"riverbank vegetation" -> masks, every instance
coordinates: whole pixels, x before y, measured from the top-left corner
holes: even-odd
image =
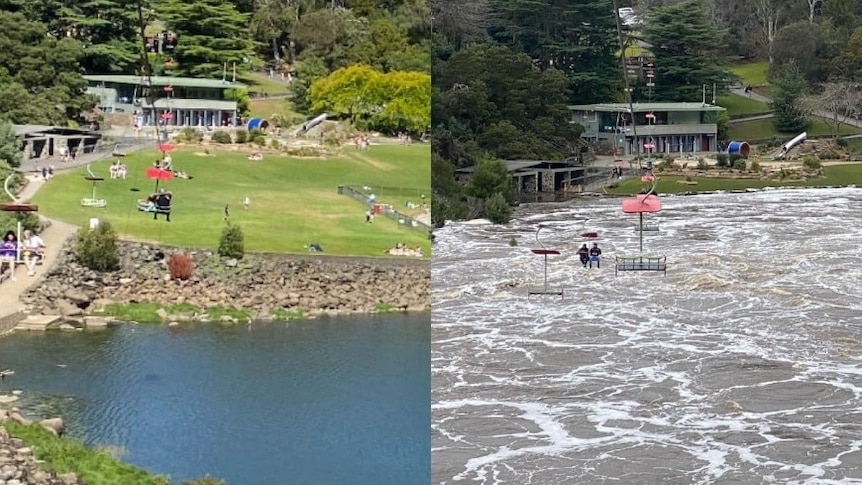
[[[82,442],[66,437],[58,437],[38,424],[24,425],[8,420],[2,424],[12,436],[20,439],[33,450],[37,459],[44,461],[47,468],[60,474],[74,472],[86,485],[111,485],[124,484],[147,485],[174,485],[169,477],[154,475],[136,467],[120,462],[105,451],[85,446]],[[223,481],[208,476],[199,479],[183,481],[180,485],[224,485]]]
[[[145,170],[159,154],[154,151],[137,152],[121,159],[127,170],[126,179],[110,179],[109,168],[115,160],[107,160],[91,165],[89,170],[106,180],[96,184],[85,179],[87,168],[58,173],[33,197],[43,215],[84,227],[92,217],[109,221],[122,238],[186,247],[216,248],[228,211],[229,221],[243,228],[246,252],[306,253],[308,244],[318,243],[326,254],[341,255],[385,256],[388,250],[400,242],[412,248],[421,247],[425,255],[430,255],[430,242],[426,234],[387,217],[375,217],[372,224],[365,221],[366,205],[338,192],[338,186],[350,186],[373,195],[378,203],[387,204],[411,217],[422,214],[422,196],[427,199],[430,170],[427,161],[429,147],[425,145],[387,145],[360,152],[350,147],[327,158],[298,158],[267,152],[262,161],[248,161],[248,152],[223,150],[216,146],[183,148],[172,153],[173,170],[181,170],[193,178],[162,181],[158,185],[173,192],[171,222],[153,220],[152,214],[138,211],[138,200],[146,197],[155,190],[155,182],[146,177]],[[104,208],[82,207],[80,198],[92,196],[94,189],[96,197],[108,201]],[[243,203],[247,196],[250,200],[247,209]]]

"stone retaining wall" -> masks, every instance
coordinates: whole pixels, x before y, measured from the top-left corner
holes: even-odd
[[[191,250],[140,243],[120,242],[121,267],[118,271],[102,273],[89,270],[79,265],[72,253],[75,239],[71,238],[65,245],[55,263],[46,273],[41,282],[24,293],[21,298],[31,314],[74,316],[90,312],[106,302],[132,303],[187,304],[198,308],[229,307],[245,309],[256,319],[271,319],[274,312],[283,311],[306,315],[324,314],[371,313],[382,310],[407,311],[430,311],[430,261],[412,258],[394,259],[322,257],[318,256],[248,254],[241,260],[223,259],[207,250]],[[187,254],[194,260],[193,276],[187,281],[171,280],[166,263],[171,255],[180,252]]]

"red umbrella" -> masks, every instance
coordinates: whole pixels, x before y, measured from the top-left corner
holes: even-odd
[[[157,193],[158,189],[159,181],[164,180],[169,180],[174,176],[170,170],[165,170],[158,167],[148,167],[146,170],[146,174],[147,178],[156,181],[155,190]]]

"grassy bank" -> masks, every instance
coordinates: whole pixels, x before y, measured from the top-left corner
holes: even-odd
[[[47,468],[60,474],[74,472],[86,485],[116,485],[120,484],[149,485],[169,485],[173,483],[168,477],[153,475],[139,468],[120,462],[105,452],[88,447],[76,440],[57,437],[37,424],[25,426],[13,421],[7,421],[2,424],[11,435],[22,440],[33,449],[36,458],[45,462]],[[209,477],[205,477],[197,480],[185,481],[180,485],[220,485],[225,482]]]
[[[767,84],[767,75],[769,66],[767,61],[758,61],[756,62],[749,62],[737,64],[730,69],[732,73],[740,77],[742,80],[743,85],[761,86]]]
[[[791,138],[799,133],[781,133],[776,130],[773,123],[773,119],[760,119],[729,124],[729,135],[732,140],[767,140],[777,136]],[[806,132],[810,137],[819,136],[828,136],[832,134],[832,129],[823,119],[815,117]],[[855,127],[847,125],[841,125],[839,132],[842,135],[847,135],[860,133],[859,129]]]
[[[744,96],[740,96],[736,94],[730,93],[716,99],[716,104],[726,109],[729,117],[758,114],[762,114],[770,111],[769,106],[765,103]]]
[[[663,176],[659,173],[659,178],[656,188],[659,194],[670,194],[701,191],[706,192],[724,190],[722,191],[753,189],[760,189],[765,187],[788,186],[805,187],[862,185],[862,164],[855,163],[823,167],[826,176],[804,181],[778,180],[744,179],[715,178],[707,177],[691,177],[691,181],[697,184],[684,184],[679,182],[687,178],[680,176]],[[621,182],[618,187],[606,189],[609,193],[618,194],[636,194],[646,185],[638,179],[630,179]]]
[[[128,168],[127,180],[109,179],[109,167],[113,159],[93,164],[89,169],[106,180],[96,185],[96,197],[108,200],[105,208],[82,207],[80,198],[92,196],[93,183],[85,179],[86,168],[62,172],[43,186],[34,198],[42,214],[80,226],[87,224],[91,218],[108,219],[123,238],[179,246],[209,248],[217,247],[224,222],[224,207],[229,205],[230,221],[243,227],[246,251],[285,253],[304,253],[308,243],[319,243],[326,253],[335,255],[382,256],[399,242],[415,247],[422,247],[425,254],[430,254],[430,242],[425,234],[385,217],[377,217],[371,225],[365,222],[366,205],[337,192],[337,186],[370,187],[379,202],[392,204],[398,210],[413,215],[405,206],[408,200],[418,204],[423,193],[430,201],[430,148],[426,145],[376,147],[364,153],[346,147],[341,155],[328,159],[302,159],[267,153],[263,161],[249,162],[246,152],[214,151],[208,156],[202,147],[176,150],[172,154],[174,169],[188,172],[192,180],[174,178],[160,183],[159,187],[171,190],[174,196],[170,223],[137,210],[137,201],[153,191],[156,183],[146,178],[145,171],[160,156],[154,148],[137,152],[121,160]],[[242,207],[246,195],[252,200],[247,210]]]

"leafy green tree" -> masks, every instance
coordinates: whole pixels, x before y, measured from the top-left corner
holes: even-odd
[[[722,51],[723,32],[709,21],[701,2],[694,0],[687,0],[675,5],[657,8],[650,11],[645,21],[643,37],[650,45],[655,58],[655,74],[658,87],[653,93],[660,101],[696,101],[702,99],[702,85],[717,85],[719,92],[726,91],[726,84],[731,75],[727,68],[728,60]]]
[[[492,223],[499,224],[504,224],[510,221],[512,212],[512,208],[501,193],[497,192],[484,200],[484,214]]]
[[[467,186],[467,195],[481,200],[485,200],[495,194],[502,194],[507,203],[513,203],[515,198],[511,176],[508,172],[505,164],[501,160],[485,159],[479,162],[474,168]]]
[[[816,83],[824,81],[827,75],[827,64],[832,55],[831,49],[824,36],[822,27],[818,24],[812,24],[805,20],[787,25],[777,32],[772,51],[773,62],[770,67],[770,71],[773,72],[792,60],[810,83]]]
[[[21,148],[21,140],[14,132],[12,128],[12,124],[6,121],[0,120],[0,162],[4,163],[10,167],[14,168],[18,168],[21,163],[23,155]],[[2,177],[5,179],[5,175]]]
[[[809,84],[795,63],[791,61],[783,66],[780,71],[776,74],[770,107],[774,112],[773,124],[778,131],[784,133],[795,133],[805,130],[810,124],[808,117],[809,113],[804,103],[801,102],[810,90]]]
[[[360,116],[369,116],[377,110],[382,109],[383,97],[381,78],[382,74],[365,65],[355,65],[334,71],[325,78],[321,78],[313,82],[309,93],[312,111],[324,111],[348,116],[354,124]]]
[[[309,96],[312,84],[317,80],[326,77],[329,72],[323,59],[319,57],[307,57],[307,58],[295,64],[296,79],[290,84],[289,89],[292,95],[292,100],[295,110],[302,113],[311,113],[311,100]]]
[[[303,60],[313,57],[322,59],[329,70],[333,70],[354,63],[347,56],[350,46],[362,42],[367,33],[367,19],[359,19],[349,10],[341,8],[317,10],[302,16],[293,30],[293,39],[297,46],[298,59]]]
[[[229,69],[235,66],[238,72],[245,71],[250,67],[256,45],[248,35],[250,14],[238,12],[234,4],[218,0],[161,0],[157,8],[158,16],[165,21],[169,29],[178,35],[178,43],[174,52],[174,59],[178,64],[173,74],[191,76],[214,77],[220,76],[226,62]]]
[[[240,115],[244,117],[249,115],[250,111],[250,99],[248,91],[246,88],[234,88],[230,89],[226,89],[224,93],[225,99],[228,100],[237,102],[237,109]]]
[[[254,12],[251,18],[251,27],[256,39],[268,48],[277,64],[281,63],[282,55],[286,56],[288,62],[293,62],[293,51],[290,47],[290,32],[299,19],[299,7],[291,0],[257,0]]]
[[[4,33],[0,40],[0,116],[13,123],[24,124],[52,124],[65,125],[69,119],[78,119],[82,113],[92,109],[96,103],[96,98],[85,94],[87,84],[81,75],[82,69],[79,61],[83,56],[83,49],[80,42],[72,38],[56,39],[48,34],[45,26],[40,23],[28,21],[19,13],[0,12],[0,28]]]
[[[416,133],[424,132],[430,128],[431,120],[431,76],[423,72],[408,72],[396,71],[382,75],[383,108],[373,113],[370,122],[376,128],[390,132],[407,131]]]

